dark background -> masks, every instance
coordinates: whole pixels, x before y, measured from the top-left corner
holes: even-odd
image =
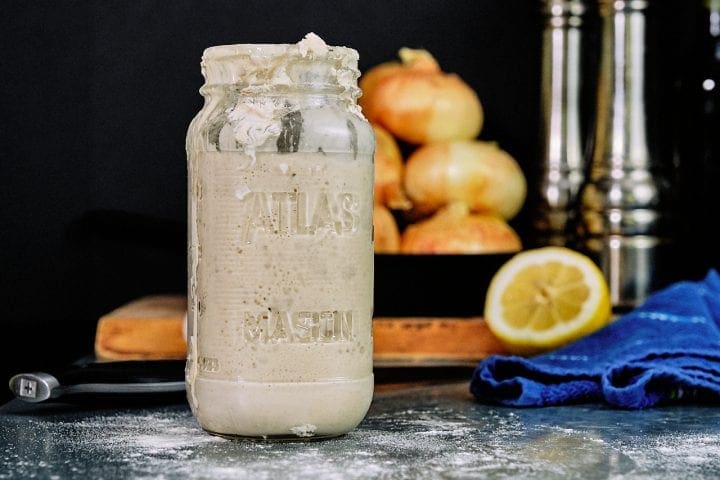
[[[0,296],[0,383],[19,370],[51,368],[91,352],[95,323],[100,315],[140,295],[185,291],[186,160],[184,146],[187,125],[202,106],[200,60],[204,47],[233,43],[293,43],[312,30],[331,44],[351,46],[360,52],[360,71],[395,57],[399,47],[426,48],[436,56],[444,70],[460,74],[479,94],[487,119],[480,138],[496,141],[520,162],[532,187],[537,174],[541,30],[539,0],[394,1],[312,0],[306,1],[87,0],[83,1],[6,1],[0,20]],[[697,2],[668,0],[657,2],[657,41],[650,47],[662,71],[652,80],[659,93],[652,104],[660,124],[666,161],[687,171],[694,169],[692,156],[675,147],[690,143],[683,109],[691,67]],[[583,104],[586,130],[592,114],[597,24],[590,15],[586,28],[586,89]],[[677,276],[699,276],[710,262],[695,250]],[[528,213],[533,204],[531,197],[513,223],[524,239],[529,240]],[[679,226],[679,239],[692,227]]]

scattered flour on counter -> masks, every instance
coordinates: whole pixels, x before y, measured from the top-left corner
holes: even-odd
[[[688,465],[692,465],[695,469],[707,466],[708,471],[720,472],[720,438],[716,435],[706,435],[690,433],[677,433],[669,435],[658,436],[649,441],[643,438],[631,437],[622,443],[621,448],[626,454],[635,458],[638,465],[641,469],[645,467],[657,469],[657,465],[663,465],[663,476],[670,478],[670,473],[676,472],[681,478]]]
[[[133,457],[163,454],[177,454],[185,450],[190,450],[202,445],[223,442],[221,438],[208,434],[187,420],[185,415],[170,414],[162,411],[152,414],[134,417],[118,416],[104,416],[93,419],[69,424],[77,432],[79,439],[91,448],[113,450],[121,456],[125,454]],[[111,430],[112,435],[89,436],[87,432]]]
[[[663,411],[634,412],[598,411],[576,408],[523,411],[474,405],[448,400],[444,403],[414,398],[412,409],[380,399],[360,427],[346,435],[329,440],[291,442],[231,441],[202,432],[188,409],[177,406],[148,411],[123,411],[116,414],[58,421],[41,417],[19,419],[10,436],[22,440],[0,450],[0,454],[13,464],[13,475],[4,476],[0,463],[0,478],[121,478],[169,480],[199,478],[226,479],[249,478],[260,480],[282,478],[325,480],[382,479],[552,478],[585,479],[717,478],[720,467],[720,431],[715,421],[717,414],[688,410],[689,417],[679,418]],[[43,463],[37,461],[38,445],[44,445]]]

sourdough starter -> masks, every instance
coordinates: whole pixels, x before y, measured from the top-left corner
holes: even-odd
[[[188,132],[189,197],[189,302],[188,317],[189,355],[187,367],[188,398],[196,418],[204,429],[222,435],[273,438],[323,437],[347,433],[364,418],[373,395],[372,352],[373,247],[372,240],[373,137],[365,120],[354,106],[356,75],[346,73],[337,59],[351,50],[317,43],[304,43],[282,46],[224,46],[222,61],[238,52],[247,68],[273,72],[285,89],[282,94],[259,92],[256,78],[232,85],[231,94],[206,93],[206,107],[195,119]],[[305,85],[293,93],[294,84],[277,71],[301,63],[303,80],[319,78],[322,88]],[[255,60],[241,55],[249,49],[260,54]],[[328,73],[328,62],[340,73]],[[221,97],[230,103],[219,109]],[[215,113],[206,111],[215,104]]]

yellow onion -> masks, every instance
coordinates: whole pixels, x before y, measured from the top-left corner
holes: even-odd
[[[480,133],[484,118],[482,106],[476,92],[458,75],[442,71],[434,57],[425,50],[402,48],[398,53],[402,63],[386,62],[370,69],[360,79],[359,85],[363,93],[359,102],[369,121],[381,124],[396,137],[409,143],[418,144],[457,139],[473,139]]]
[[[374,240],[374,249],[376,253],[398,253],[400,244],[400,233],[397,223],[390,210],[382,205],[375,204],[373,214]]]
[[[440,210],[428,219],[409,225],[402,234],[400,249],[402,253],[415,254],[475,254],[508,253],[520,251],[522,247],[521,240],[513,228],[503,219],[494,215],[482,214],[472,214],[466,204],[455,202]]]
[[[359,79],[358,86],[360,87],[362,94],[358,101],[366,118],[372,123],[376,123],[377,114],[373,108],[374,104],[372,100],[375,88],[386,78],[392,75],[398,71],[402,70],[402,64],[398,61],[391,61],[376,65],[367,71],[363,73]]]
[[[384,129],[378,125],[373,124],[376,141],[376,146],[374,160],[374,199],[375,203],[384,205],[393,210],[408,210],[412,205],[403,190],[403,183],[404,165],[401,152],[395,139]]]
[[[466,203],[471,211],[498,215],[507,220],[512,219],[521,209],[525,201],[527,193],[526,179],[515,159],[493,142],[472,140],[436,143],[421,146],[410,155],[405,166],[404,189],[417,211],[425,214],[433,212],[447,204],[457,201]]]

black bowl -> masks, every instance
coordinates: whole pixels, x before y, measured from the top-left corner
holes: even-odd
[[[479,255],[467,254],[447,255],[375,254],[375,276],[374,315],[378,317],[458,317],[479,316],[483,314],[486,291],[493,276],[502,265],[514,255],[513,253]]]

